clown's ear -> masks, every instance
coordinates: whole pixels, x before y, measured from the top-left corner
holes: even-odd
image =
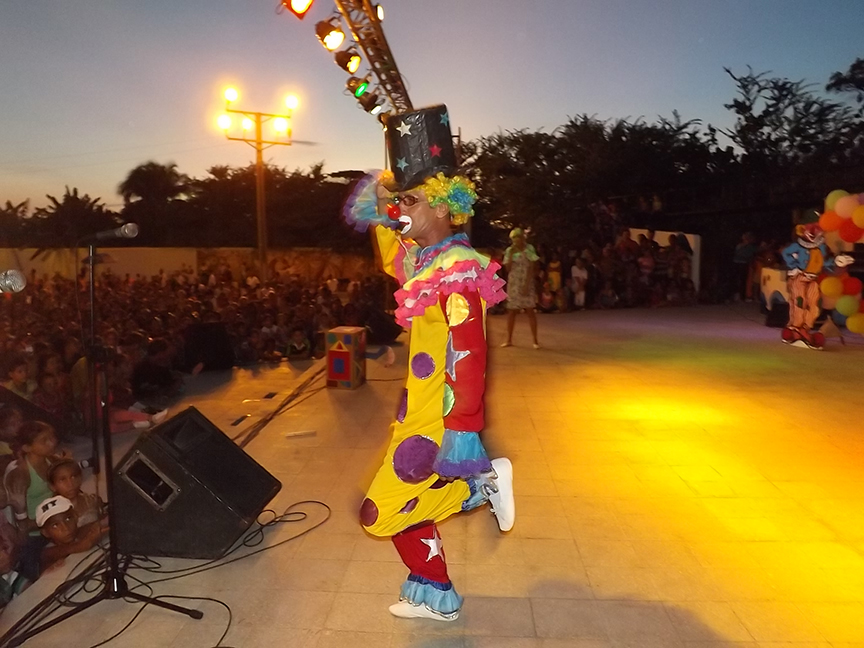
[[[805,226],[802,224],[797,224],[795,228],[795,232],[796,236],[803,236],[805,232]]]

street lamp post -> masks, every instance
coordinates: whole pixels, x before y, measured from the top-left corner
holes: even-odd
[[[238,98],[238,91],[233,88],[227,88],[224,94],[226,105],[225,112],[218,118],[218,123],[228,140],[245,142],[255,148],[256,154],[256,220],[259,269],[261,282],[266,282],[268,278],[267,251],[268,246],[265,186],[265,171],[262,151],[273,146],[288,146],[292,145],[291,136],[290,119],[299,102],[295,95],[286,96],[286,113],[280,114],[258,112],[242,110],[230,107]],[[272,121],[276,137],[269,139],[264,138],[263,128],[264,124]],[[233,121],[231,115],[240,116],[240,134],[232,134]],[[246,135],[254,127],[254,138]]]

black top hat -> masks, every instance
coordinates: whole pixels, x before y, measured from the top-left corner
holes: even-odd
[[[386,140],[397,191],[403,191],[418,186],[428,178],[441,172],[448,176],[455,174],[458,165],[453,145],[447,109],[445,105],[437,105],[415,111],[391,115],[387,118]]]

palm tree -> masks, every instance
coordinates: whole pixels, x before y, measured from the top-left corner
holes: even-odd
[[[150,205],[166,204],[185,194],[188,188],[189,178],[177,170],[177,165],[173,163],[163,165],[155,162],[149,161],[134,168],[119,186],[118,190],[127,205],[136,201],[142,201]]]
[[[47,195],[50,204],[46,207],[36,209],[28,223],[27,242],[29,246],[42,247],[74,246],[81,238],[89,234],[116,227],[118,223],[117,215],[106,208],[99,198],[92,198],[86,194],[80,195],[77,187],[70,190],[68,185],[61,199]]]
[[[182,197],[187,194],[190,181],[186,175],[179,172],[175,163],[161,164],[149,161],[134,168],[119,186],[118,191],[123,197],[125,205],[123,211],[124,220],[138,222],[141,226],[140,244],[158,245],[185,244],[191,233],[188,224],[186,204]]]
[[[20,247],[24,245],[25,235],[29,209],[29,200],[22,201],[21,203],[13,204],[7,200],[4,207],[0,207],[0,246],[5,247]]]

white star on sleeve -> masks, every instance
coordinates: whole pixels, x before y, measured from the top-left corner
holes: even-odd
[[[437,527],[433,531],[433,537],[429,539],[425,539],[421,538],[421,542],[429,546],[429,554],[426,560],[428,563],[434,556],[442,556],[441,550],[442,548],[441,538],[437,535]]]
[[[470,351],[460,351],[454,349],[453,344],[452,333],[448,333],[448,336],[446,352],[446,372],[454,382],[456,379],[456,364],[461,360],[470,354]]]

